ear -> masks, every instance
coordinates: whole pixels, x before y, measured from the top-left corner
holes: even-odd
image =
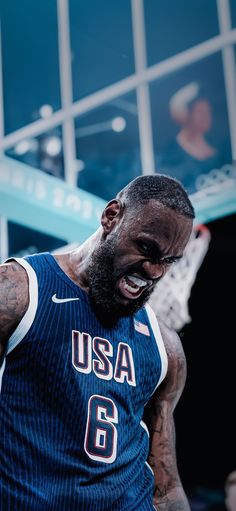
[[[107,205],[102,213],[101,222],[103,229],[105,235],[109,234],[119,222],[123,214],[124,207],[119,199],[112,199]]]

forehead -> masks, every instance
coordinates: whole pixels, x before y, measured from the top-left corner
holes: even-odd
[[[127,223],[132,224],[133,228],[141,230],[148,230],[153,231],[161,226],[167,230],[174,225],[183,225],[191,223],[191,219],[190,219],[157,201],[158,200],[151,199],[147,204],[137,205],[137,208],[133,208],[130,212],[127,217]]]
[[[192,219],[179,214],[170,208],[165,206],[157,201],[152,199],[147,204],[138,206],[137,209],[131,212],[127,215],[126,226],[126,232],[130,232],[132,236],[147,236],[160,244],[161,241],[163,243],[168,242],[174,243],[178,240],[179,245],[185,245],[191,233],[192,227]]]

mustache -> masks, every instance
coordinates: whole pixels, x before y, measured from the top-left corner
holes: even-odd
[[[125,276],[125,275],[129,275],[136,274],[145,280],[153,286],[159,281],[161,277],[159,277],[155,279],[150,279],[150,276],[146,273],[144,269],[140,264],[139,262],[137,263],[132,263],[126,266],[126,269],[122,268],[122,270],[115,270],[113,274],[115,279],[119,279]]]

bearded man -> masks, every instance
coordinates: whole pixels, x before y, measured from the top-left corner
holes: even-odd
[[[10,259],[0,266],[0,334],[3,365],[0,413],[1,417],[1,509],[23,511],[111,511],[190,510],[177,468],[173,412],[183,390],[186,377],[186,361],[178,335],[159,322],[147,302],[155,286],[175,261],[181,258],[192,231],[194,210],[185,190],[177,180],[160,174],[139,177],[129,183],[104,209],[99,229],[79,248],[66,254],[41,253],[18,259]],[[148,410],[147,426],[144,420]]]

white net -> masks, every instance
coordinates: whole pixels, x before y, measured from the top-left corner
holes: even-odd
[[[190,295],[192,286],[195,280],[197,272],[207,252],[210,240],[210,230],[204,225],[199,225],[193,228],[191,237],[185,249],[183,256],[179,261],[175,263],[163,278],[157,285],[149,301],[149,303],[158,317],[159,317],[171,328],[178,331],[187,323],[191,321],[188,308],[188,302]]]
[[[219,192],[219,190],[226,190],[231,187],[235,188],[236,178],[236,168],[235,164],[226,164],[219,169],[213,169],[206,174],[200,174],[197,178],[195,183],[197,191],[202,191],[206,193],[210,193]]]

